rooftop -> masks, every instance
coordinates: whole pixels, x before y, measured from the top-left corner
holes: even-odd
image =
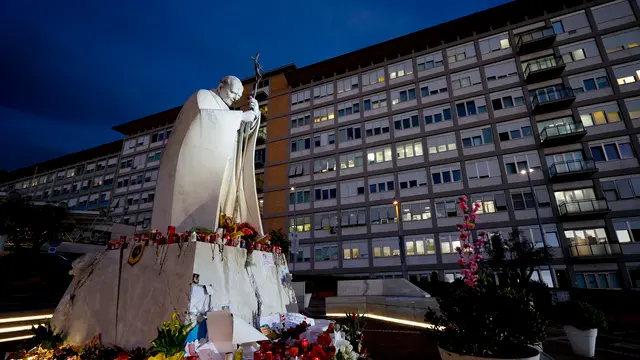
[[[534,19],[555,12],[587,3],[596,0],[538,0],[534,2],[527,0],[516,0],[511,2],[421,30],[358,50],[300,68],[285,75],[290,86],[295,87],[328,78],[403,56],[433,48],[438,48],[445,44],[462,40],[466,38],[496,30],[515,24]]]
[[[19,169],[7,173],[6,182],[14,181],[23,178],[45,173],[54,170],[74,165],[97,158],[107,156],[108,154],[112,154],[116,155],[120,153],[122,149],[122,140],[118,140],[109,143],[66,155]]]

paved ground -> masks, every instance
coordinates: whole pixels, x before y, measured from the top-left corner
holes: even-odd
[[[602,333],[598,335],[596,346],[596,359],[640,359],[640,331],[613,331],[608,333]],[[555,359],[563,360],[566,359],[584,359],[580,357],[572,354],[569,343],[562,329],[549,329],[547,339],[544,343],[544,350],[548,353]]]
[[[368,319],[364,330],[365,344],[374,360],[401,359],[440,359],[435,341],[426,336],[418,329],[386,323]],[[597,342],[596,359],[608,360],[613,359],[619,360],[628,359],[640,359],[640,330],[638,331],[614,332],[599,335]],[[586,359],[572,354],[568,341],[562,329],[551,328],[548,332],[548,339],[542,344],[546,354],[542,358],[562,360]]]

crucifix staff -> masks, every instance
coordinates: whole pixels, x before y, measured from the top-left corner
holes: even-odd
[[[258,113],[256,119],[252,122],[243,122],[238,131],[238,139],[236,155],[240,158],[240,160],[236,169],[236,193],[233,216],[239,219],[239,193],[242,181],[243,167],[246,161],[247,153],[245,150],[247,149],[248,136],[260,123],[260,113]],[[253,57],[250,58],[254,61],[255,83],[252,92],[251,97],[255,99],[257,92],[258,84],[262,78],[262,67],[258,61],[260,53],[258,53]]]

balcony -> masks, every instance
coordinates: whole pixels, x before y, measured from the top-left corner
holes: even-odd
[[[578,216],[583,217],[591,215],[601,215],[610,212],[607,201],[603,199],[602,200],[594,199],[585,199],[587,200],[582,200],[570,202],[561,202],[558,206],[559,215],[565,217]]]
[[[527,65],[524,71],[525,82],[529,84],[543,81],[558,77],[564,72],[566,66],[562,58],[563,57],[553,57],[532,61],[527,63]]]
[[[549,168],[549,173],[551,181],[566,181],[575,180],[588,177],[598,171],[594,161],[591,158],[586,160],[574,160],[559,162],[554,162]]]
[[[547,113],[564,109],[570,106],[575,100],[575,96],[572,89],[568,89],[556,90],[558,89],[548,92],[534,95],[532,101],[534,115],[535,114]]]
[[[263,168],[265,165],[265,149],[259,149],[255,151],[254,161],[255,163],[255,168],[258,169]]]
[[[256,178],[255,182],[256,184],[256,189],[258,193],[262,193],[264,189],[264,180],[262,179]]]
[[[256,145],[262,145],[266,143],[267,135],[267,131],[266,126],[263,126],[258,129],[258,130],[256,142]]]
[[[539,29],[522,34],[518,37],[517,44],[517,51],[519,55],[522,55],[550,48],[554,43],[556,39],[556,35],[554,30],[551,26],[547,28]]]
[[[574,257],[603,256],[615,256],[622,255],[622,250],[620,244],[616,243],[602,243],[600,244],[593,244],[575,245],[571,245],[570,248],[571,256]]]
[[[541,145],[546,146],[554,146],[576,142],[586,135],[586,131],[582,123],[576,123],[574,124],[566,124],[543,128],[540,134]]]

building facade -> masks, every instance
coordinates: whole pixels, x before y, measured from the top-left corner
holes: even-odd
[[[640,112],[640,47],[640,9],[636,0],[580,2],[536,2],[535,9],[518,1],[286,73],[290,85],[288,111],[268,121],[268,153],[265,174],[265,222],[274,227],[278,224],[295,234],[301,243],[295,266],[296,273],[331,274],[368,277],[401,277],[401,246],[405,248],[408,273],[414,280],[436,271],[442,279],[451,280],[460,274],[455,249],[459,244],[456,224],[464,222],[455,202],[463,194],[481,203],[478,230],[506,234],[517,226],[535,244],[553,246],[554,262],[534,275],[551,285],[553,271],[560,285],[587,288],[639,288],[640,244],[640,171],[638,167]],[[535,206],[537,201],[544,235],[540,232]]]
[[[107,209],[110,202],[118,164],[121,142],[117,141],[65,156],[53,160],[14,171],[8,174],[10,182],[0,185],[0,192],[18,191],[23,195],[31,197],[34,201],[51,202],[55,203],[66,202],[70,208],[80,210],[94,210]]]
[[[354,277],[397,277],[402,275],[401,252],[405,252],[407,273],[415,280],[437,272],[441,279],[451,280],[460,274],[454,247],[458,246],[456,224],[463,222],[456,203],[461,194],[481,204],[477,230],[505,235],[517,226],[529,241],[552,246],[555,257],[553,263],[538,270],[536,277],[550,284],[555,276],[559,285],[586,288],[639,288],[640,282],[640,170],[638,162],[640,151],[640,0],[538,1],[535,6],[513,2],[299,69],[291,65],[270,72],[260,86],[259,98],[263,117],[262,144],[256,154],[258,186],[263,193],[265,229],[283,228],[299,240],[300,246],[291,267],[296,273],[344,275]],[[125,136],[118,153],[108,208],[115,220],[136,224],[140,233],[148,230],[160,157],[180,107],[114,127]],[[7,184],[12,188],[33,189],[32,179],[28,174]],[[249,94],[254,79],[245,79],[245,94]]]

